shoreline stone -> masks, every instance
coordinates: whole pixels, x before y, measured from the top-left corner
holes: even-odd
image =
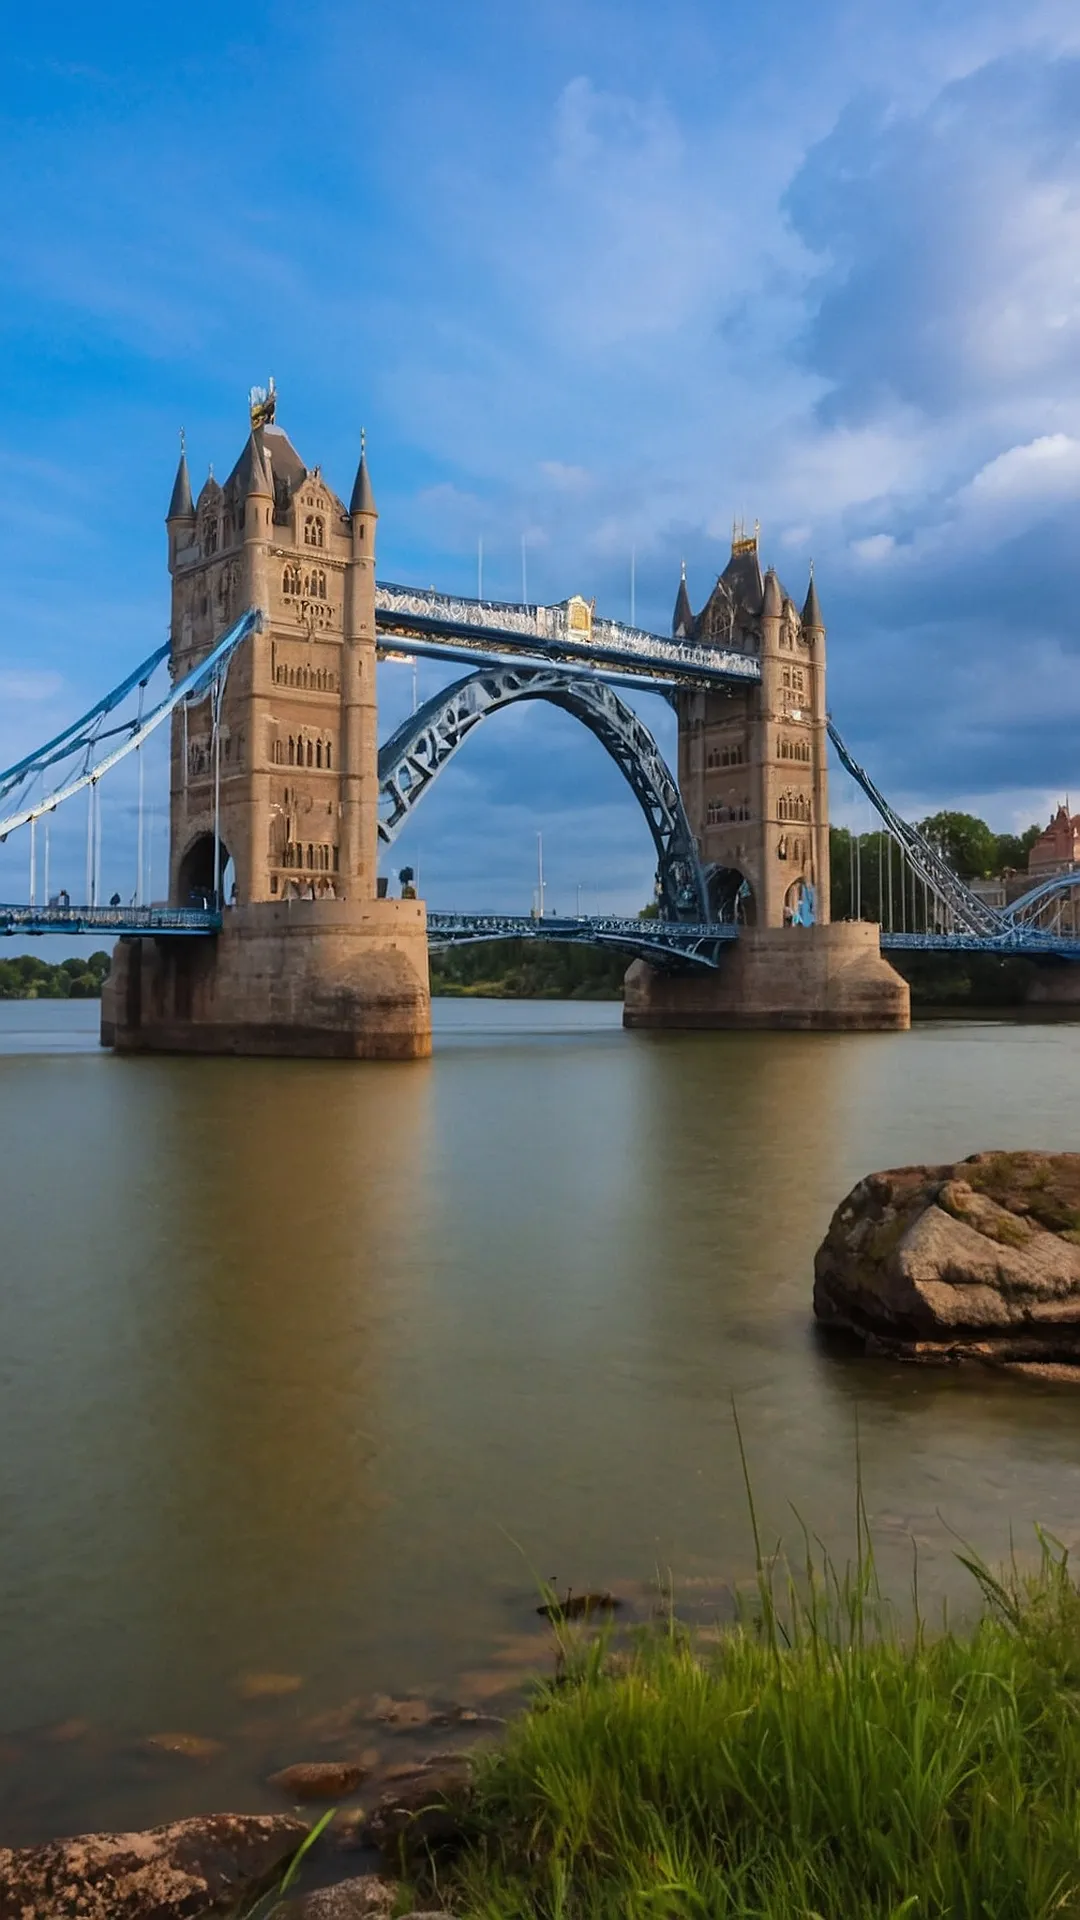
[[[0,1849],[0,1920],[141,1920],[203,1920],[203,1916],[229,1912],[240,1899],[257,1896],[303,1841],[308,1826],[292,1816],[218,1814],[193,1818],[139,1832],[86,1834],[24,1849]]]
[[[865,1351],[928,1364],[975,1360],[1080,1382],[1080,1155],[1020,1151],[976,1154],[956,1164],[912,1166],[873,1173],[858,1183],[839,1205],[815,1259],[814,1312],[821,1325],[859,1338]]]

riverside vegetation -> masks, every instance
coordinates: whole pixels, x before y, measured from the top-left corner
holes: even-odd
[[[880,1596],[860,1498],[858,1562],[845,1576],[809,1541],[797,1575],[758,1549],[757,1587],[739,1622],[702,1648],[669,1617],[615,1652],[609,1640],[563,1647],[562,1670],[509,1729],[498,1751],[477,1760],[458,1851],[435,1876],[448,1906],[470,1920],[868,1920],[1037,1920],[1080,1911],[1080,1599],[1064,1548],[1040,1534],[1040,1558],[1030,1574],[1014,1563],[1000,1580],[972,1554],[960,1554],[976,1582],[980,1608],[968,1628],[930,1631],[919,1611],[916,1577],[912,1621],[906,1632]]]
[[[97,951],[88,958],[72,957],[54,965],[27,954],[0,960],[0,1000],[21,999],[80,999],[100,997],[102,984],[109,971],[110,955],[104,951]]]

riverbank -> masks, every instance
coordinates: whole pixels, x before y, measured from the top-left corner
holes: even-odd
[[[860,1500],[859,1559],[843,1574],[816,1547],[796,1572],[758,1552],[758,1572],[725,1622],[694,1626],[658,1597],[651,1621],[627,1629],[614,1624],[607,1604],[571,1603],[569,1620],[554,1601],[552,1656],[521,1711],[464,1752],[447,1724],[426,1727],[439,1748],[365,1781],[362,1804],[349,1801],[366,1772],[358,1729],[342,1759],[293,1768],[276,1782],[292,1815],[208,1815],[142,1837],[109,1836],[0,1855],[0,1913],[30,1889],[40,1920],[60,1920],[75,1883],[88,1878],[88,1912],[139,1920],[173,1914],[170,1862],[208,1880],[228,1862],[235,1892],[263,1881],[269,1847],[284,1866],[308,1824],[317,1834],[285,1904],[241,1902],[240,1912],[291,1920],[443,1912],[464,1920],[623,1920],[627,1916],[842,1920],[993,1914],[996,1920],[1049,1920],[1080,1902],[1075,1810],[1080,1791],[1080,1739],[1075,1710],[1080,1664],[1080,1600],[1065,1551],[1039,1534],[1028,1572],[1015,1560],[1001,1579],[968,1553],[957,1555],[973,1581],[965,1625],[930,1627],[913,1604],[900,1613],[881,1594]],[[146,1875],[146,1899],[128,1878],[122,1905],[94,1905],[124,1862]],[[408,1723],[407,1702],[383,1702],[384,1725]]]
[[[561,1670],[510,1728],[497,1751],[478,1760],[459,1831],[461,1849],[434,1882],[456,1913],[485,1920],[614,1919],[628,1915],[813,1916],[826,1920],[986,1913],[998,1920],[1046,1920],[1080,1901],[1076,1816],[1080,1765],[1075,1693],[1080,1672],[1080,1601],[1064,1552],[1043,1541],[1040,1562],[1027,1578],[1014,1568],[1002,1581],[967,1557],[981,1607],[968,1630],[931,1632],[917,1616],[904,1632],[877,1591],[871,1550],[846,1577],[822,1559],[794,1576],[766,1565],[740,1624],[695,1642],[670,1619],[614,1651],[605,1641],[565,1648]]]

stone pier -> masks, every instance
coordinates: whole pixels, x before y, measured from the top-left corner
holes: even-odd
[[[623,1024],[628,1028],[859,1031],[904,1031],[910,1027],[909,986],[880,953],[880,928],[865,922],[838,922],[810,927],[744,928],[723,954],[717,972],[668,973],[636,960],[626,973]]]
[[[102,1001],[101,1042],[122,1052],[164,1051],[395,1060],[426,1057],[432,1050],[425,909],[421,902],[401,899],[363,902],[296,900],[228,909],[218,938],[127,938],[117,945]]]

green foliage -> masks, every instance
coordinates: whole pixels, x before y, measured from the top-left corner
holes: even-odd
[[[979,818],[963,812],[941,811],[921,821],[919,825],[921,832],[936,845],[955,872],[964,880],[985,877],[997,871],[997,837],[985,822]]]
[[[996,836],[995,864],[992,870],[996,875],[1008,870],[1019,871],[1026,870],[1028,854],[1044,829],[1034,823],[1020,835],[1000,834]]]
[[[525,939],[515,939],[460,947],[432,953],[430,962],[432,994],[444,996],[513,997],[568,999],[619,999],[629,957],[599,948]]]
[[[19,955],[0,960],[0,999],[23,999],[100,998],[103,981],[109,972],[110,956],[101,950],[87,958],[71,957],[57,964],[50,964],[33,955]]]
[[[565,1669],[510,1729],[500,1749],[477,1763],[474,1825],[445,1894],[468,1920],[815,1920],[977,1920],[1039,1920],[1080,1910],[1080,1602],[1063,1550],[1041,1537],[1041,1565],[1030,1579],[1013,1568],[999,1580],[976,1558],[964,1558],[982,1593],[982,1614],[970,1632],[930,1635],[919,1619],[905,1636],[877,1591],[865,1530],[858,1565],[844,1577],[809,1549],[798,1579],[761,1557],[755,1601],[714,1649],[696,1649],[674,1623],[644,1631],[625,1654],[599,1643],[566,1650]]]

